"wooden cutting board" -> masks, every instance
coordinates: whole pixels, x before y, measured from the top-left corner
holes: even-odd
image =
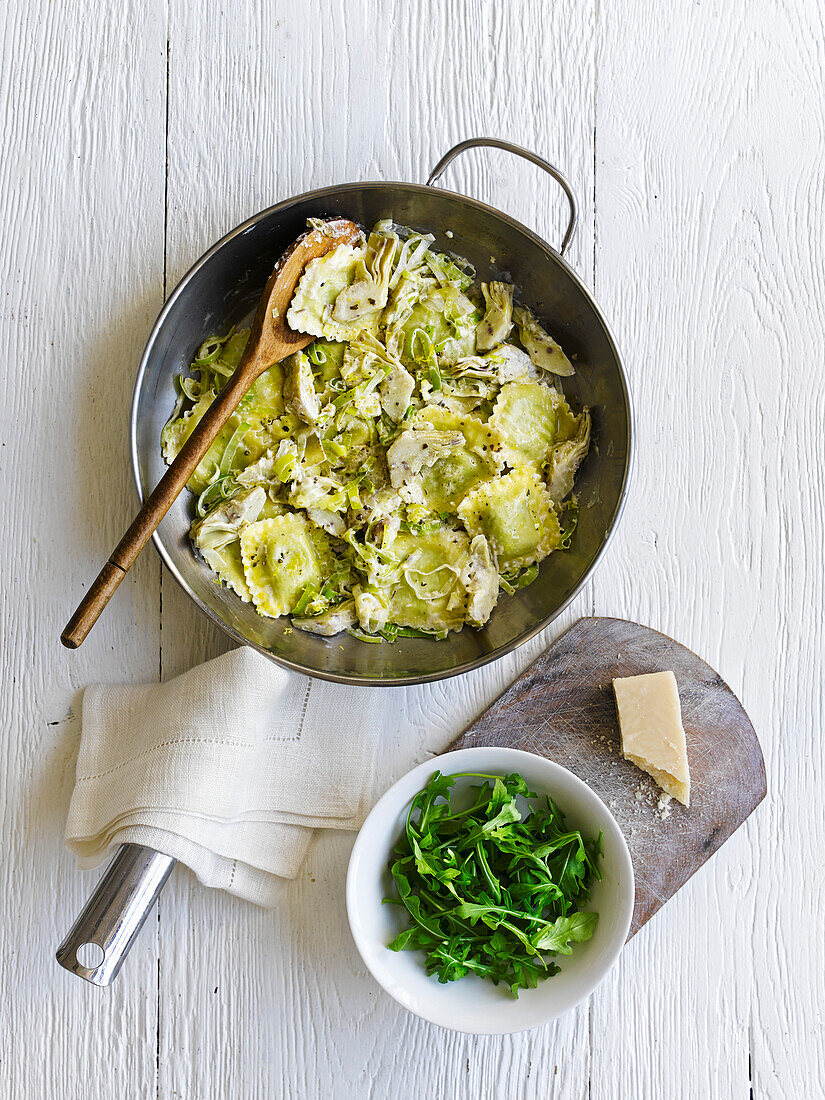
[[[451,749],[493,745],[515,747],[543,755],[567,767],[587,783],[608,804],[627,840],[634,868],[636,895],[630,937],[685,883],[748,817],[766,794],[766,776],[762,752],[750,719],[731,690],[716,672],[685,647],[653,629],[614,618],[583,618],[554,643],[451,745]],[[689,810],[673,800],[666,809],[658,807],[659,790],[645,774],[622,758],[612,678],[671,669],[677,678],[691,774],[691,804]]]

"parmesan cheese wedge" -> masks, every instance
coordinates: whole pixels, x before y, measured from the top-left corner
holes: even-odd
[[[686,748],[686,743],[676,679],[672,671],[614,679],[613,684],[619,720],[623,756],[651,776],[663,790],[687,807],[690,799],[690,779]]]

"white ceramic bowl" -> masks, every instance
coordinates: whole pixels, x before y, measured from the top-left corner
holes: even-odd
[[[572,772],[543,757],[513,748],[480,747],[455,751],[427,761],[406,774],[387,791],[370,812],[356,840],[350,860],[347,881],[347,906],[350,925],[360,955],[379,984],[408,1010],[433,1023],[457,1031],[480,1034],[509,1034],[544,1024],[575,1006],[592,992],[614,964],[626,940],[634,906],[634,877],[628,848],[617,823],[601,799]],[[473,772],[503,775],[518,771],[537,794],[549,794],[568,819],[570,825],[591,836],[603,832],[602,879],[594,884],[589,908],[600,913],[593,939],[575,946],[573,954],[556,958],[561,973],[540,982],[537,988],[522,990],[516,1000],[506,990],[472,974],[445,985],[425,973],[422,953],[413,951],[392,952],[386,947],[405,925],[403,909],[381,902],[394,891],[387,865],[390,853],[402,831],[409,803],[437,769],[446,774]]]

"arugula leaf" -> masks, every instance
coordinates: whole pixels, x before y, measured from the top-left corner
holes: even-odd
[[[499,880],[492,871],[490,867],[482,845],[479,842],[476,846],[476,855],[482,875],[490,887],[497,902],[501,900],[501,884]]]
[[[410,943],[411,938],[416,935],[416,930],[412,927],[401,932],[387,947],[391,950],[397,952],[405,949]]]
[[[502,776],[468,773],[450,777],[437,772],[411,802],[403,832],[392,853],[390,868],[398,896],[383,899],[402,908],[410,924],[388,945],[393,951],[421,950],[426,972],[441,982],[455,981],[471,972],[507,988],[512,996],[559,971],[551,956],[572,954],[575,945],[592,937],[598,915],[579,909],[588,899],[591,883],[600,876],[601,835],[593,840],[566,826],[563,815],[549,798],[538,799],[518,773]],[[457,792],[453,790],[457,778],[480,779],[482,784]]]
[[[481,830],[484,833],[491,833],[510,823],[521,821],[521,813],[517,806],[514,798],[502,805],[495,817],[489,820],[482,825]]]
[[[570,942],[583,942],[591,938],[595,930],[599,914],[591,912],[577,912],[567,916],[562,916],[557,919],[554,924],[534,940],[534,946],[539,950],[545,950],[570,955],[573,950]]]
[[[440,871],[437,865],[429,860],[423,853],[419,844],[415,837],[412,837],[412,843],[415,860],[416,870],[423,876],[428,874],[436,878],[440,878]]]

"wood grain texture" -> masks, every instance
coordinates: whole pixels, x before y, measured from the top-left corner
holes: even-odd
[[[449,748],[453,750],[478,746],[506,746],[544,755],[579,775],[609,806],[627,841],[635,875],[635,905],[630,931],[631,938],[738,829],[767,793],[763,756],[750,720],[738,700],[718,674],[688,649],[659,632],[626,620],[591,616],[578,621],[529,666],[488,709],[478,716]],[[677,804],[658,810],[659,788],[623,757],[612,680],[664,670],[672,671],[677,680],[691,774],[690,809]]]
[[[15,1097],[119,1096],[126,1081],[133,1096],[152,1096],[156,1091],[157,931],[151,928],[134,950],[139,978],[96,998],[57,966],[53,955],[71,916],[83,902],[91,878],[79,874],[62,841],[79,731],[76,719],[79,688],[93,680],[150,679],[158,673],[158,563],[147,558],[120,589],[118,617],[107,620],[82,654],[68,656],[58,642],[60,628],[90,572],[90,555],[101,561],[134,508],[124,421],[142,344],[162,301],[164,169],[165,8],[162,3],[125,1],[100,18],[99,5],[82,1],[69,7],[36,1],[5,6],[0,23],[2,37],[0,191],[4,238],[0,256],[0,340],[4,363],[0,378],[0,491],[3,517],[0,658],[3,692],[3,736],[0,745],[0,820],[4,852],[0,868],[0,1096]]]
[[[593,1093],[604,1096],[615,1082],[636,1080],[640,1095],[695,1095],[780,1098],[819,1091],[825,1076],[825,1035],[821,1025],[825,940],[811,930],[825,903],[825,884],[808,880],[792,904],[794,928],[789,927],[787,868],[812,864],[823,819],[820,791],[825,775],[821,722],[823,711],[823,511],[825,472],[820,428],[825,392],[820,368],[822,271],[816,258],[823,235],[822,212],[813,212],[825,185],[822,7],[813,5],[732,2],[715,8],[686,2],[669,5],[667,19],[654,18],[650,6],[625,0],[601,8],[598,33],[596,290],[626,357],[638,419],[636,482],[609,564],[591,587],[598,611],[651,623],[703,655],[743,701],[761,741],[770,785],[766,804],[636,938],[623,961],[628,975],[597,1000],[593,1027],[604,1036],[593,1055]]]
[[[277,0],[228,3],[7,0],[2,21],[0,200],[4,217],[0,327],[7,368],[0,375],[0,487],[5,525],[0,652],[6,723],[0,753],[2,827],[0,1097],[333,1097],[720,1098],[815,1096],[825,1078],[823,880],[812,873],[789,897],[788,868],[818,866],[825,756],[820,728],[825,710],[823,612],[825,470],[821,243],[825,229],[825,39],[821,4],[734,0],[721,6],[677,0],[665,12],[645,0],[508,0]],[[554,161],[573,179],[583,213],[570,256],[612,323],[630,374],[640,437],[635,482],[622,528],[594,581],[556,625],[517,654],[456,681],[373,694],[387,721],[377,791],[414,763],[444,748],[567,623],[592,612],[647,621],[688,644],[717,668],[748,708],[764,748],[772,787],[766,804],[626,948],[617,969],[584,1006],[544,1030],[487,1040],[446,1033],[406,1015],[365,973],[346,929],[342,888],[351,836],[327,834],[272,914],[204,890],[178,870],[113,990],[102,994],[58,970],[52,954],[89,888],[60,844],[78,732],[69,710],[86,682],[171,676],[228,645],[148,557],[138,563],[82,652],[67,655],[55,640],[76,593],[134,512],[125,427],[137,359],[163,296],[214,239],[265,205],[316,186],[367,178],[422,180],[451,143],[484,132],[522,143]],[[500,206],[555,243],[563,231],[564,201],[543,175],[500,154],[473,153],[449,169],[443,184]]]

